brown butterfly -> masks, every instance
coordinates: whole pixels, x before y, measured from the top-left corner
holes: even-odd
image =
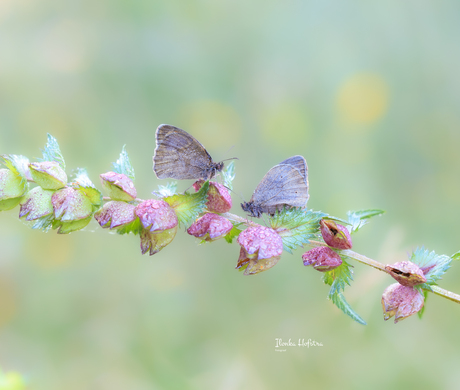
[[[282,210],[284,206],[291,207],[305,207],[309,197],[308,190],[308,169],[304,157],[300,156],[293,156],[283,161],[269,170],[258,185],[255,190],[249,202],[245,202],[241,204],[242,209],[247,212],[250,216],[259,218],[264,213],[274,215],[277,210]]]
[[[153,159],[153,169],[156,175],[159,179],[170,178],[182,180],[187,179],[199,179],[208,180],[214,177],[216,173],[222,171],[224,164],[223,162],[215,163],[202,144],[192,136],[182,129],[170,125],[162,124],[156,129],[156,147]]]

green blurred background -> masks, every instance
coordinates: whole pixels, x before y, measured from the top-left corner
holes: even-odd
[[[146,199],[159,183],[152,171],[155,128],[162,123],[174,124],[195,135],[216,160],[237,156],[235,191],[247,200],[267,169],[293,154],[304,154],[309,165],[310,207],[343,218],[348,210],[380,207],[388,212],[354,236],[354,250],[387,264],[402,260],[419,245],[449,256],[459,249],[460,151],[460,4],[457,0],[405,2],[324,1],[200,0],[174,1],[0,0],[0,152],[39,158],[48,132],[58,139],[69,170],[84,166],[100,189],[98,174],[108,171],[125,143],[136,172],[138,195]],[[153,257],[141,256],[137,237],[109,234],[93,221],[85,230],[66,236],[30,230],[17,219],[18,209],[0,214],[0,368],[22,372],[33,390],[257,389],[350,388],[356,389],[423,388],[459,389],[460,306],[436,296],[430,296],[423,321],[413,317],[400,323],[384,322],[380,302],[382,292],[392,281],[387,275],[355,263],[355,283],[344,292],[350,304],[368,323],[367,327],[355,323],[326,300],[328,289],[317,272],[302,266],[301,250],[284,256],[274,269],[250,278],[234,270],[240,247],[222,242],[202,246],[181,230],[172,244]],[[275,338],[315,340],[324,346],[313,348],[291,347],[285,352],[275,352]],[[441,287],[460,293],[460,269],[456,263],[440,283]],[[233,195],[235,213],[242,214],[239,195]]]

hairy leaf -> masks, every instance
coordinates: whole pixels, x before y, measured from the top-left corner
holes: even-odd
[[[343,292],[347,284],[350,286],[353,279],[353,271],[351,268],[353,267],[344,260],[344,256],[342,256],[342,264],[338,267],[330,271],[325,272],[323,276],[323,282],[331,287],[329,295]]]
[[[345,298],[342,293],[336,293],[334,294],[329,294],[329,299],[341,310],[347,315],[355,321],[363,325],[367,325],[367,324],[351,307],[345,299]]]
[[[386,211],[377,209],[367,209],[369,210],[352,211],[348,211],[347,214],[348,218],[348,222],[351,226],[350,231],[352,234],[358,230],[367,223],[368,223],[370,218],[373,217],[382,215]]]
[[[128,154],[126,150],[126,145],[124,145],[120,154],[120,156],[115,163],[112,163],[115,172],[120,174],[124,174],[134,181],[135,177],[134,169],[133,168],[130,161]]]
[[[430,252],[422,247],[423,248],[417,248],[412,254],[410,261],[418,266],[423,272],[427,280],[427,285],[433,284],[439,279],[441,279],[442,275],[449,269],[451,264],[452,258],[446,255],[438,255],[433,251]]]
[[[39,229],[44,231],[45,232],[49,231],[50,227],[51,228],[54,221],[54,214],[50,214],[41,217],[35,220],[33,226],[32,224],[32,229]]]
[[[308,211],[298,208],[292,208],[290,209],[284,209],[280,212],[269,218],[269,225],[281,236],[283,243],[283,249],[292,254],[292,250],[299,246],[300,247],[309,242],[309,239],[314,238],[319,230],[319,221],[328,214],[309,210]]]
[[[422,308],[417,312],[419,318],[421,319],[424,313],[428,296],[428,291],[425,290],[421,292],[423,294],[424,298],[424,304]]]
[[[57,141],[54,137],[49,134],[47,134],[48,139],[47,143],[42,151],[43,157],[43,159],[37,159],[40,161],[56,161],[60,165],[63,170],[65,170],[65,162]]]
[[[170,197],[176,194],[177,190],[177,187],[178,183],[176,182],[169,182],[165,184],[167,185],[159,185],[157,191],[153,191],[152,193],[160,198]]]
[[[206,181],[202,186],[199,191],[193,194],[186,193],[182,194],[178,194],[164,198],[162,199],[166,202],[175,210],[179,224],[182,224],[187,227],[191,225],[196,219],[200,213],[204,210],[207,199],[207,193],[209,186],[209,181]]]
[[[228,189],[233,190],[232,180],[233,181],[235,177],[234,161],[231,161],[227,166],[225,170],[221,171],[224,179],[224,184]]]

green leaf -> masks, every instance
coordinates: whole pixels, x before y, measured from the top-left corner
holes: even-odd
[[[351,226],[350,232],[353,233],[369,222],[369,219],[373,217],[382,215],[386,211],[377,209],[367,209],[369,210],[352,211],[348,211],[347,214],[348,218],[348,222]]]
[[[233,190],[232,180],[233,181],[235,177],[234,161],[231,161],[227,166],[225,170],[222,173],[224,180],[224,184],[228,189]]]
[[[186,227],[190,226],[204,209],[207,201],[207,193],[209,186],[209,181],[206,181],[202,186],[199,191],[193,194],[186,193],[182,194],[178,194],[164,198],[162,199],[165,201],[175,210],[179,223],[185,225]]]
[[[457,252],[451,256],[452,260],[460,260],[460,251]]]
[[[44,159],[37,159],[40,161],[54,161],[58,162],[58,163],[64,171],[65,169],[65,162],[57,141],[54,137],[49,134],[47,134],[48,138],[47,144],[46,144],[44,149],[42,150],[43,158]]]
[[[41,217],[35,220],[33,226],[32,224],[32,229],[37,229],[42,230],[45,232],[49,231],[50,227],[51,228],[54,221],[54,214],[50,214]]]
[[[296,247],[300,247],[309,242],[309,239],[314,238],[319,229],[319,221],[328,214],[307,210],[309,211],[299,208],[285,209],[280,212],[269,218],[269,225],[281,236],[283,243],[283,249],[291,254]]]
[[[128,224],[124,225],[115,231],[120,235],[132,233],[135,235],[139,235],[142,228],[139,218],[136,218],[135,220]]]
[[[225,240],[229,243],[232,243],[235,238],[240,234],[242,230],[241,230],[236,226],[240,226],[242,224],[240,223],[236,224],[235,224],[229,233],[228,233],[224,236]]]
[[[422,308],[417,312],[419,318],[421,319],[424,313],[426,305],[426,303],[428,296],[428,291],[425,291],[425,289],[422,293],[424,296],[424,304]]]
[[[338,267],[330,271],[325,272],[323,276],[323,282],[331,287],[329,294],[335,294],[343,292],[347,283],[350,287],[353,280],[353,271],[354,270],[350,269],[354,267],[347,263],[344,259],[345,256],[342,256],[342,264]]]
[[[178,183],[176,182],[169,182],[165,184],[167,185],[159,185],[158,187],[158,191],[151,192],[160,198],[170,197],[176,194],[177,190],[177,187]]]
[[[341,310],[355,321],[363,325],[367,325],[367,324],[351,307],[345,299],[345,298],[342,293],[337,293],[333,294],[329,294],[329,299]]]
[[[134,170],[132,166],[127,152],[125,148],[127,146],[125,145],[124,145],[120,154],[119,158],[116,162],[112,164],[115,172],[120,174],[124,174],[134,181],[135,177],[135,175]]]
[[[99,208],[102,204],[102,194],[94,185],[89,178],[86,169],[82,168],[78,168],[73,181],[76,185],[73,186],[74,188],[79,190],[85,194],[89,199],[93,206],[93,210]]]
[[[434,251],[430,252],[422,247],[423,248],[417,248],[412,254],[410,261],[415,264],[423,271],[425,276],[427,280],[426,284],[433,284],[439,279],[441,279],[442,275],[449,269],[451,264],[452,258],[446,255],[437,255]]]

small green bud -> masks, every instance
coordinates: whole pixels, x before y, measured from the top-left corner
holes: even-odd
[[[25,216],[27,221],[31,221],[53,213],[53,205],[51,200],[54,193],[54,191],[49,190],[45,190],[38,186],[28,192],[23,201],[20,208],[19,217],[21,218]]]
[[[28,187],[27,182],[24,177],[19,174],[15,173],[8,169],[0,169],[0,211],[9,210],[17,206],[21,201]]]
[[[63,188],[67,183],[67,176],[65,172],[61,167],[58,162],[54,161],[45,161],[43,162],[37,162],[29,164],[30,172],[33,179],[40,187],[46,190],[57,190]]]
[[[52,196],[52,202],[56,219],[53,223],[53,227],[54,229],[59,227],[58,233],[65,234],[75,230],[79,230],[86,226],[90,221],[92,217],[92,204],[88,197],[81,191],[69,187],[65,187],[57,191]]]
[[[133,182],[129,177],[124,174],[121,174],[113,172],[109,172],[100,175],[101,182],[105,190],[108,192],[109,196],[112,200],[129,202],[134,200],[137,196],[137,192]]]

